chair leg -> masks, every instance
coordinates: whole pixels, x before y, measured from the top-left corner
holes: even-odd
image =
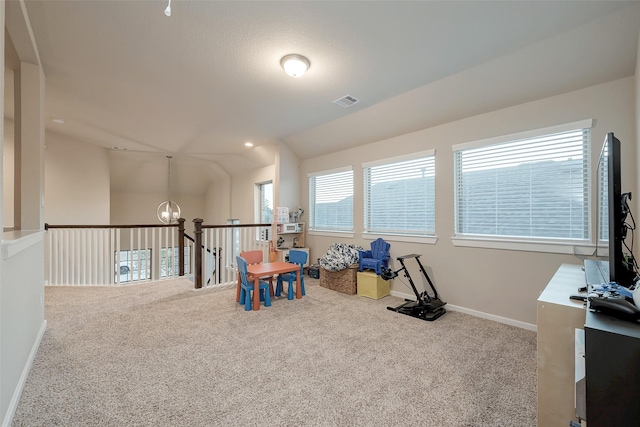
[[[294,290],[293,281],[289,280],[291,281],[288,281],[288,286],[287,299],[289,300],[293,300],[294,298]]]
[[[239,304],[242,305],[245,303],[246,292],[244,288],[242,288],[240,289],[239,300]]]
[[[301,276],[301,290],[302,296],[304,296],[306,295],[305,291],[304,278],[305,277]]]
[[[245,291],[245,311],[251,311],[252,309],[252,301],[251,294],[249,291]]]
[[[271,305],[271,298],[269,290],[268,289],[263,293],[265,293],[265,297],[264,306],[266,307],[270,307]]]
[[[275,296],[279,297],[281,296],[282,286],[282,279],[279,275],[277,278],[277,280],[275,292]]]

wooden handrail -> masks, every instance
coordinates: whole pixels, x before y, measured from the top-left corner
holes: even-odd
[[[179,224],[145,224],[129,225],[131,224],[123,225],[57,225],[59,224],[54,225],[45,223],[45,230],[50,229],[77,229],[84,228],[107,229],[113,229],[148,228],[178,227],[179,227]]]
[[[264,227],[269,226],[269,227],[273,224],[268,223],[266,224],[236,224],[214,225],[202,225],[201,227],[202,229],[233,228],[238,228],[259,227]]]

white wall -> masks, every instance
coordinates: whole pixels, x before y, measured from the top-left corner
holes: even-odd
[[[0,335],[1,339],[0,352],[1,369],[0,396],[0,419],[9,411],[13,414],[30,366],[46,326],[44,319],[44,272],[44,245],[42,231],[35,238],[36,243],[29,246],[2,262],[1,280],[0,321]],[[21,245],[17,242],[13,247]],[[2,249],[6,248],[5,242]]]
[[[44,105],[44,78],[41,67],[36,62],[28,64],[22,63],[22,76],[23,90],[16,94],[22,99],[20,113],[23,120],[22,146],[24,157],[22,163],[22,205],[23,225],[33,231],[24,231],[3,233],[0,263],[0,422],[4,427],[10,424],[29,370],[46,326],[44,318],[44,248],[41,200],[44,177],[43,165]],[[0,7],[0,25],[6,29],[0,36],[0,56],[5,59],[5,36],[6,30],[19,48],[16,52],[22,62],[37,49],[28,30],[28,18],[24,13],[23,4],[18,2],[1,2]],[[4,76],[0,76],[0,98],[4,98]],[[4,195],[0,200],[0,212],[4,213]],[[4,193],[5,178],[1,170],[2,187]],[[0,107],[0,113],[4,118],[4,102]],[[3,141],[0,146],[4,148],[4,130],[0,130]],[[7,22],[5,27],[5,12],[7,17]],[[4,128],[4,119],[0,125]],[[5,69],[3,62],[2,73]]]
[[[279,153],[276,160],[276,185],[274,185],[274,199],[275,207],[288,207],[290,212],[297,210],[300,206],[300,188],[299,159],[285,144],[281,143],[279,147]]]
[[[484,114],[328,155],[301,161],[301,173],[302,203],[308,207],[307,173],[353,165],[355,181],[354,194],[354,222],[356,235],[354,239],[307,235],[307,245],[311,250],[311,260],[320,257],[331,243],[338,241],[369,246],[369,241],[362,239],[363,219],[362,163],[429,149],[436,149],[436,233],[439,239],[436,245],[391,242],[391,258],[410,253],[422,254],[422,260],[444,301],[457,306],[530,324],[536,324],[536,300],[561,263],[583,263],[578,257],[557,254],[458,247],[453,246],[451,239],[454,233],[454,165],[451,145],[592,118],[596,120],[592,133],[592,163],[594,167],[606,132],[614,131],[623,144],[623,190],[635,192],[637,188],[634,79],[627,78],[582,90]],[[397,278],[392,284],[392,291],[413,295],[414,293]],[[422,291],[427,283],[416,270],[411,275]]]
[[[256,208],[255,187],[257,183],[270,181],[274,181],[275,177],[275,166],[271,165],[246,174],[236,175],[231,178],[231,210],[230,212],[231,218],[239,219],[241,224],[252,224],[256,221],[255,216]]]
[[[14,227],[14,173],[15,169],[14,164],[14,121],[4,118],[4,125],[3,156],[3,227]]]
[[[45,165],[45,222],[50,224],[69,225],[101,225],[110,223],[110,178],[108,150],[88,143],[79,141],[47,131],[46,136]]]
[[[145,193],[113,192],[111,195],[111,224],[118,225],[143,224],[160,224],[157,215],[157,208],[159,204],[167,199],[167,193]],[[205,212],[204,201],[204,197],[193,195],[173,195],[171,200],[178,204],[181,210],[181,216],[186,219],[185,226],[186,230],[192,230],[192,220],[195,218],[203,218]]]
[[[230,177],[225,179],[217,180],[211,183],[205,195],[205,215],[203,218],[205,224],[226,224],[227,219],[231,218],[231,190],[230,185],[231,181]]]

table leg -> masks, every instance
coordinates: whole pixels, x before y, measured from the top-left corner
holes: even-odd
[[[241,288],[241,276],[239,272],[238,271],[237,285],[236,302],[239,302],[240,298]]]
[[[254,280],[253,302],[253,310],[259,310],[260,308],[260,288],[259,290],[260,280],[257,276]]]
[[[301,273],[299,267],[296,271],[296,299],[301,299],[302,297],[301,278]]]

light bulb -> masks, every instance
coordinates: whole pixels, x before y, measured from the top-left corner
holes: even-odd
[[[171,9],[170,5],[168,5],[164,12],[167,17],[170,17],[171,15]]]

